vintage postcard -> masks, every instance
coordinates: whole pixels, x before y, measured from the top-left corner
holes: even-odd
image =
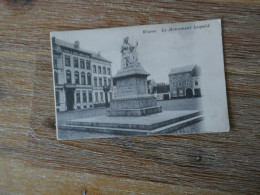
[[[106,138],[124,136],[145,136],[166,134],[170,135],[188,133],[198,133],[225,132],[229,131],[229,124],[225,81],[221,23],[221,19],[204,21],[136,26],[72,31],[50,32],[53,67],[53,73],[56,115],[57,139]]]

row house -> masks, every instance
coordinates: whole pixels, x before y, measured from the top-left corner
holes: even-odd
[[[110,85],[112,81],[111,68],[111,62],[103,57],[99,54],[89,51],[80,48],[80,43],[77,41],[73,44],[53,37],[52,40],[53,62],[53,69],[55,88],[56,110],[59,111],[65,111],[81,109],[87,109],[96,107],[104,104],[106,98],[103,89],[103,85]],[[108,95],[107,100],[111,102],[112,96]],[[111,90],[107,93],[112,94],[112,86]],[[95,82],[98,80],[99,81],[99,85]]]
[[[178,67],[171,69],[171,70],[168,76],[169,76],[169,85],[170,89],[171,97],[176,98],[181,97],[185,97],[189,98],[194,97],[201,97],[201,93],[200,74],[200,70],[198,66],[196,65],[188,65],[186,66]]]

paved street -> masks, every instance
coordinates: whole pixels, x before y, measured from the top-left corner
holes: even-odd
[[[190,99],[175,99],[162,101],[158,101],[158,105],[161,106],[163,111],[183,110],[201,110],[200,106],[201,100],[201,98],[194,98]],[[75,111],[63,112],[58,113],[58,124],[64,124],[66,121],[74,119],[79,119],[89,117],[97,116],[106,115],[106,108],[95,108],[97,109]]]
[[[167,110],[171,111],[176,110],[201,110],[201,98],[192,98],[188,99],[176,99],[160,101],[157,102],[159,106],[162,106],[162,110]]]

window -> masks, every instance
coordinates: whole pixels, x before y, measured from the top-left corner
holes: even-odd
[[[80,63],[80,67],[81,69],[85,69],[84,59],[83,61],[81,58]]]
[[[186,81],[186,86],[189,86],[190,85],[190,81]]]
[[[101,74],[101,68],[102,67],[98,66],[98,74]]]
[[[59,91],[56,91],[56,96],[55,94],[56,98],[56,105],[59,106],[60,104],[60,95]]]
[[[89,91],[89,102],[92,102],[92,91]]]
[[[186,80],[189,76],[188,72],[186,75],[185,73],[185,75]]]
[[[172,77],[173,80],[177,78],[176,77],[175,75],[173,76]]]
[[[102,102],[104,102],[103,97],[103,92],[100,92],[101,103]]]
[[[88,73],[87,76],[88,85],[91,85],[92,81],[91,83],[91,73]]]
[[[81,84],[84,85],[86,84],[85,73],[83,71],[81,74]]]
[[[75,78],[75,84],[80,84],[79,77],[79,72],[77,71],[76,70],[74,74]]]
[[[111,86],[111,79],[108,79],[108,85]]]
[[[99,102],[98,97],[98,93],[96,91],[95,96],[95,97],[97,104]]]
[[[178,86],[181,87],[182,85],[182,83],[180,82],[178,82]]]
[[[83,92],[83,102],[86,103],[87,101],[87,99],[86,92]]]
[[[110,75],[111,73],[110,68],[107,69],[107,74]]]
[[[67,66],[71,66],[70,61],[70,56],[65,56],[65,65]]]
[[[67,83],[71,83],[71,72],[72,71],[68,70],[66,72],[66,77]]]
[[[76,99],[77,103],[80,103],[80,92],[76,92]]]
[[[73,59],[74,63],[74,67],[77,68],[79,67],[78,60],[78,58],[75,58]]]
[[[97,73],[96,65],[93,65],[93,73]]]
[[[104,85],[107,86],[107,80],[108,79],[104,78]]]
[[[55,70],[56,68],[57,70],[57,59],[55,58],[53,62]]]
[[[55,71],[54,74],[55,84],[58,84],[58,72]]]
[[[91,66],[90,61],[86,60],[86,69],[91,70]]]
[[[173,81],[172,86],[173,87],[177,86],[176,85]]]
[[[102,86],[102,78],[99,78],[99,86]]]
[[[97,77],[94,77],[94,86],[97,86]]]
[[[198,85],[198,81],[196,79],[195,84],[196,85]]]
[[[106,75],[106,67],[103,67],[103,74]]]

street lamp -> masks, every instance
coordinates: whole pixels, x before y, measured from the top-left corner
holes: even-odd
[[[106,107],[109,107],[108,97],[108,93],[110,89],[110,86],[106,85],[104,85],[103,88],[103,90],[105,94],[105,103]]]

